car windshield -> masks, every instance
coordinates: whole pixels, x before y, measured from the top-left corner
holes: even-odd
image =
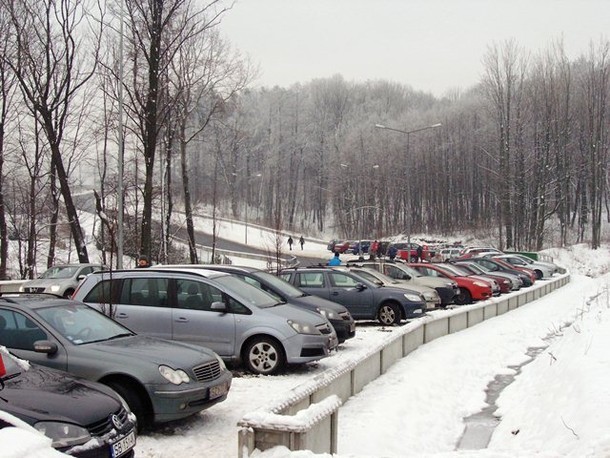
[[[134,335],[131,331],[103,314],[83,304],[69,303],[71,304],[57,305],[39,309],[36,311],[41,318],[66,339],[77,345],[110,340],[121,336],[130,335]]]
[[[375,275],[367,271],[363,270],[351,270],[352,273],[358,277],[359,277],[373,283],[378,286],[380,286],[380,283],[385,284],[386,282],[380,278],[379,278]]]
[[[253,305],[260,308],[266,308],[275,306],[281,304],[275,297],[237,277],[232,275],[226,275],[217,277],[213,279],[226,288],[228,293],[237,296],[243,300],[246,304]]]
[[[65,279],[70,278],[75,275],[79,268],[78,266],[56,266],[50,268],[42,274],[39,278],[44,279]]]
[[[264,281],[280,292],[286,296],[295,298],[304,296],[305,293],[291,284],[280,278],[274,275],[267,272],[258,272],[254,275],[263,281]]]
[[[411,267],[403,264],[398,265],[401,270],[407,273],[411,276],[415,278],[423,277],[424,275],[419,272]]]

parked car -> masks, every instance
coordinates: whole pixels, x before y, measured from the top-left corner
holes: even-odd
[[[51,439],[18,418],[6,412],[0,410],[0,443],[3,444],[2,451],[3,458],[65,458],[71,456],[53,448]]]
[[[445,262],[451,259],[454,259],[459,257],[462,250],[459,248],[443,248],[438,251],[438,254],[441,262]]]
[[[311,294],[340,303],[348,309],[356,320],[375,319],[384,325],[396,324],[405,319],[420,317],[425,314],[426,306],[424,298],[416,292],[407,292],[403,289],[390,287],[382,287],[350,272],[345,267],[318,267],[314,268],[292,268],[282,270],[279,276],[299,288]]]
[[[519,290],[521,288],[522,282],[518,277],[507,273],[497,272],[491,272],[480,265],[475,263],[464,261],[452,263],[455,265],[466,269],[473,274],[492,278],[500,285],[501,293],[506,293]]]
[[[107,270],[107,267],[101,264],[90,264],[82,263],[80,264],[73,264],[57,265],[52,267],[47,270],[38,278],[24,282],[20,289],[21,292],[32,293],[50,293],[69,298],[74,292],[76,288],[85,276],[93,272],[103,270]]]
[[[473,279],[463,275],[458,275],[450,270],[446,269],[444,265],[435,263],[415,263],[410,265],[423,275],[435,277],[447,278],[457,282],[460,291],[458,295],[454,298],[454,302],[459,305],[469,304],[477,300],[489,299],[492,295],[492,288],[490,283],[479,279]]]
[[[30,363],[19,359],[9,353],[4,346],[0,348],[0,410],[15,417],[50,439],[53,448],[69,455],[85,458],[92,457],[125,458],[134,456],[133,449],[136,443],[136,419],[125,402],[113,390],[102,384],[75,377],[65,372]]]
[[[436,290],[430,287],[416,284],[417,283],[411,281],[394,279],[372,268],[362,267],[348,267],[350,271],[368,280],[381,286],[386,286],[402,288],[419,293],[423,297],[426,302],[426,310],[433,310],[441,307],[441,299]]]
[[[514,268],[509,264],[491,258],[487,258],[479,257],[475,256],[467,259],[470,261],[479,264],[493,272],[504,272],[512,274],[518,276],[523,282],[522,286],[527,287],[532,286],[534,282],[531,275],[523,271]],[[453,260],[458,262],[459,260]]]
[[[480,275],[476,273],[472,273],[469,269],[455,264],[443,264],[439,266],[445,270],[450,272],[457,276],[465,276],[474,279],[489,283],[491,287],[492,292],[492,296],[498,296],[501,294],[502,290],[498,282],[493,278],[489,276],[485,275]]]
[[[538,278],[536,272],[532,269],[518,265],[511,264],[511,263],[504,259],[500,258],[496,256],[490,257],[484,257],[487,258],[492,259],[498,263],[506,267],[507,268],[511,268],[518,271],[522,272],[529,276],[533,284]]]
[[[62,370],[87,379],[105,384],[121,395],[138,419],[139,428],[144,428],[154,423],[163,423],[187,417],[226,399],[231,383],[232,375],[218,356],[207,348],[138,335],[94,309],[78,301],[37,295],[22,295],[0,298],[0,343],[18,357],[49,367]]]
[[[394,279],[407,281],[410,285],[412,283],[433,288],[437,291],[441,300],[441,307],[445,307],[453,303],[455,296],[459,294],[459,288],[456,282],[449,279],[425,276],[406,264],[401,262],[373,261],[362,261],[360,262],[348,262],[348,266],[353,265],[357,265],[374,269]]]
[[[495,248],[491,247],[480,247],[470,246],[462,249],[460,253],[459,258],[469,258],[477,256],[480,256],[480,253],[489,252],[494,252],[498,254],[503,254],[503,252]]]
[[[159,266],[150,268],[96,273],[86,277],[74,297],[101,309],[108,308],[112,303],[114,319],[141,333],[209,347],[227,361],[243,363],[250,372],[261,374],[272,374],[278,372],[287,364],[299,364],[326,358],[338,344],[337,336],[329,321],[321,315],[289,304],[281,303],[277,298],[230,274],[203,269],[165,268]]]
[[[370,246],[372,242],[369,240],[358,240],[360,241],[356,241],[352,242],[348,251],[356,255],[363,254],[367,254],[369,251]]]
[[[347,252],[350,249],[351,243],[350,241],[337,241],[334,245],[333,252],[337,253],[337,252],[342,254]]]
[[[411,242],[410,245],[406,242],[397,242],[392,244],[397,250],[397,258],[404,260],[408,262],[418,262],[418,248],[421,248],[421,260],[429,260],[432,255],[429,249],[428,245]]]
[[[517,254],[506,254],[502,255],[493,256],[493,259],[500,259],[505,261],[516,267],[519,267],[531,269],[535,272],[537,279],[550,278],[558,271],[558,267],[554,264],[541,261],[535,261],[525,256]]]
[[[181,265],[175,266],[167,265],[162,267],[167,268],[177,267],[182,268],[199,268],[229,273],[235,275],[258,288],[276,297],[278,301],[292,304],[320,314],[329,320],[336,332],[339,344],[355,336],[356,331],[355,322],[349,311],[343,306],[334,302],[309,294],[299,289],[275,275],[253,267],[229,265],[210,264],[208,265]]]

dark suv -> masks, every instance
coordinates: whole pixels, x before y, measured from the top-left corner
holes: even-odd
[[[340,343],[355,336],[355,322],[347,308],[337,303],[312,295],[301,290],[282,279],[268,272],[253,267],[243,266],[209,264],[211,265],[189,265],[180,267],[199,268],[230,273],[278,298],[282,302],[288,303],[319,313],[327,318],[334,328]]]
[[[376,319],[383,325],[397,324],[404,319],[415,318],[425,315],[426,301],[420,294],[400,288],[381,286],[360,277],[350,272],[345,267],[310,267],[302,268],[285,269],[281,271],[280,277],[306,292],[344,305],[356,320],[369,319]]]

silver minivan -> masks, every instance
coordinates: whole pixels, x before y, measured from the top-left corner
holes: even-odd
[[[252,373],[271,374],[280,370],[287,364],[311,362],[326,357],[338,344],[336,333],[327,319],[319,314],[277,301],[274,297],[231,274],[200,269],[153,268],[100,272],[88,275],[72,297],[98,308],[122,324],[137,332],[158,337],[202,345],[211,349],[227,361],[242,362]]]

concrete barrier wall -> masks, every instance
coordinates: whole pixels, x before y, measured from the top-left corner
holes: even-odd
[[[342,366],[330,369],[322,374],[288,392],[285,399],[274,405],[263,407],[263,412],[293,417],[309,410],[314,406],[328,404],[330,399],[338,399],[340,404],[362,390],[364,386],[386,372],[391,365],[422,345],[435,339],[467,328],[507,312],[543,296],[569,283],[569,274],[556,278],[539,282],[526,290],[506,298],[494,298],[483,302],[448,310],[446,314],[435,316],[427,316],[403,326],[380,346],[372,349],[358,361],[351,361]],[[317,453],[334,453],[336,449],[337,416],[331,408],[328,415],[323,415],[309,425],[310,431],[296,433],[282,430],[276,422],[272,425],[250,421],[245,417],[238,424],[241,428],[239,432],[239,457],[246,457],[256,448],[263,450],[282,444],[292,450],[311,450]]]

